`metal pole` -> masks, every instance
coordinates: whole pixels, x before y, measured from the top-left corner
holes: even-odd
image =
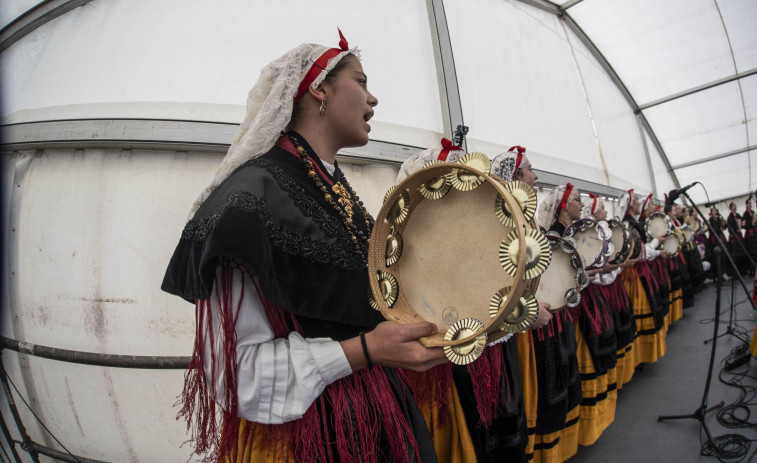
[[[2,432],[8,444],[8,446],[14,458],[17,463],[23,463],[15,448],[15,442],[12,437],[6,424],[4,417],[0,416],[0,428],[2,428]]]
[[[33,447],[32,441],[27,433],[17,409],[7,381],[6,373],[2,359],[2,352],[0,352],[0,381],[10,409],[17,427],[22,438],[22,448],[29,453],[34,463],[39,463],[38,453]]]

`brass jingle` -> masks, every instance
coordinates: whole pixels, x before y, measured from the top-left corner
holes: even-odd
[[[449,192],[452,187],[453,186],[445,174],[444,176],[435,177],[420,185],[418,189],[421,195],[425,198],[431,200],[436,200],[442,198]]]
[[[483,153],[479,152],[472,152],[465,155],[456,162],[473,168],[478,170],[483,173],[488,174],[491,168],[491,161],[487,155]]]
[[[563,240],[564,240],[561,244],[563,249],[566,253],[570,254],[574,253],[574,252],[577,247],[577,243],[574,238],[570,237],[564,237]]]
[[[539,310],[538,303],[534,296],[524,292],[521,296],[511,312],[506,316],[503,323],[499,329],[509,332],[520,332],[530,327],[536,319]]]
[[[403,249],[403,240],[401,235],[392,225],[386,239],[385,261],[387,267],[390,267],[400,259]]]
[[[579,291],[584,289],[588,286],[590,282],[590,278],[588,274],[585,270],[580,270],[579,275],[577,278],[577,283],[580,287]]]
[[[392,186],[388,188],[385,194],[383,200],[383,202],[384,204],[393,192],[396,189],[397,185],[392,185]]]
[[[466,365],[476,360],[483,352],[486,345],[487,334],[484,332],[468,342],[453,346],[445,346],[444,349],[445,354],[450,361],[458,365]],[[458,321],[451,326],[445,334],[444,339],[446,341],[456,340],[466,338],[476,334],[483,329],[484,325],[481,321],[471,318],[467,318]]]
[[[517,230],[512,230],[502,241],[499,248],[499,260],[501,265],[508,275],[515,278],[517,271],[517,266],[520,242],[517,236]]]
[[[393,224],[398,225],[404,221],[407,217],[409,212],[409,196],[407,191],[403,191],[388,210],[387,215],[387,220]]]
[[[484,176],[477,175],[468,171],[464,171],[460,169],[453,169],[450,173],[446,174],[447,181],[456,189],[464,192],[473,190],[485,182]]]
[[[500,223],[501,223],[507,227],[516,227],[517,225],[515,221],[509,208],[501,195],[497,194],[495,201],[494,211],[496,216]]]
[[[571,261],[571,266],[574,270],[578,270],[582,269],[581,257],[579,254],[571,252],[570,263]]]
[[[581,296],[580,292],[573,288],[572,288],[565,292],[564,299],[566,303],[567,307],[571,308],[577,306],[581,300]]]
[[[510,181],[504,187],[511,193],[518,203],[525,217],[525,221],[529,222],[533,218],[536,211],[537,203],[537,197],[535,192],[531,186],[524,182],[520,181]]]
[[[542,274],[547,268],[551,261],[552,253],[546,238],[538,229],[526,229],[525,240],[527,248],[526,255],[526,266],[525,279],[532,279]]]
[[[369,305],[375,310],[379,311],[380,309],[370,289],[370,287],[367,294]]]
[[[397,300],[398,292],[398,284],[396,279],[392,274],[382,271],[377,272],[378,278],[378,284],[382,298],[388,308],[391,308]]]

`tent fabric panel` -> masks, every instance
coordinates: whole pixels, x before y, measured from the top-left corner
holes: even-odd
[[[657,196],[659,199],[663,199],[663,193],[667,193],[671,190],[676,188],[675,183],[662,160],[660,153],[658,152],[649,135],[645,132],[646,145],[648,150],[655,181]]]
[[[78,8],[34,31],[0,55],[0,66],[15,71],[7,74],[2,90],[3,116],[21,110],[63,105],[123,102],[164,102],[244,105],[248,91],[257,79],[263,66],[301,42],[313,42],[337,46],[337,27],[341,27],[350,44],[361,49],[370,88],[379,99],[375,120],[441,132],[443,128],[430,26],[425,4],[398,0],[369,4],[357,9],[349,0],[332,1],[332,9],[312,8],[312,2],[267,2],[262,21],[260,10],[241,0],[214,3],[194,1],[164,0],[146,8],[144,3],[120,0],[92,2],[85,8]],[[197,120],[203,117],[190,112],[173,114],[175,118]],[[390,23],[402,30],[403,34],[386,34],[386,26]],[[307,15],[291,15],[293,10],[309,11]],[[222,28],[209,28],[208,24],[223,24]],[[134,24],[139,24],[139,33],[135,33]]]
[[[670,0],[663,2],[652,0],[630,0],[623,2],[583,1],[568,11],[602,52],[632,94],[639,105],[735,74],[728,42],[716,7],[712,0]]]
[[[748,146],[753,146],[757,145],[757,75],[754,75],[740,80],[741,90],[743,94],[743,101],[746,114],[746,125],[748,136]]]
[[[682,186],[697,181],[701,182],[709,195],[709,201],[715,201],[747,193],[747,187],[749,180],[750,172],[747,167],[749,163],[749,153],[743,153],[682,168],[676,169],[676,173]],[[708,198],[702,187],[697,185],[687,192],[696,203],[706,203]]]
[[[455,60],[465,123],[470,127],[469,137],[504,146],[520,145],[558,159],[558,164],[548,170],[605,184],[604,175],[592,176],[589,168],[599,167],[596,144],[575,65],[559,19],[553,15],[526,5],[492,0],[480,1],[476,8],[470,8],[469,2],[454,0],[444,2]],[[486,153],[493,157],[496,153]]]
[[[0,9],[0,29],[2,29],[29,10],[39,4],[44,2],[37,0],[3,0],[3,5]]]
[[[645,115],[661,143],[672,166],[674,166],[746,147],[746,133],[743,123],[744,114],[741,95],[738,84],[734,81],[644,110]]]
[[[581,74],[594,122],[601,151],[610,180],[609,184],[623,189],[632,188],[652,190],[652,184],[636,117],[620,91],[604,70],[580,41],[573,37],[569,40],[575,51],[575,55]],[[625,180],[618,183],[613,177]]]
[[[757,43],[755,43],[755,25],[757,25],[757,2],[746,0],[734,0],[724,1],[720,0],[718,3],[732,48],[737,70],[742,72],[757,68]]]

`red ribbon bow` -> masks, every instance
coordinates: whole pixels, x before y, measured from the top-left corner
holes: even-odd
[[[589,193],[589,195],[593,200],[592,206],[591,209],[591,214],[593,215],[595,212],[599,196],[595,194],[591,193]]]
[[[446,161],[448,157],[450,151],[462,150],[461,146],[452,145],[452,141],[446,138],[442,138],[441,141],[442,150],[438,156],[437,159],[442,161]]]
[[[562,196],[560,204],[558,210],[558,212],[567,208],[567,202],[570,195],[574,187],[571,183],[567,183],[566,188]]]
[[[340,29],[338,31],[340,37],[339,46],[341,48],[332,48],[327,50],[313,63],[300,84],[296,95],[294,99],[294,104],[296,105],[316,78],[326,67],[329,61],[340,53],[345,52],[349,50],[349,46]]]
[[[518,171],[522,162],[523,156],[527,149],[521,146],[517,145],[512,147],[508,150],[508,152],[512,152],[516,149],[518,154],[517,154],[514,174]]]

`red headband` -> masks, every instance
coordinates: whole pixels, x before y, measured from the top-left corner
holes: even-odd
[[[452,141],[446,138],[442,138],[441,141],[442,150],[437,158],[437,159],[442,161],[446,161],[450,151],[462,150],[461,146],[452,145]]]
[[[598,195],[591,193],[589,193],[589,195],[593,200],[592,206],[591,209],[591,213],[592,215],[596,212],[595,211],[597,205],[597,201],[599,197]]]
[[[573,189],[573,185],[571,183],[567,183],[566,188],[563,194],[558,210],[558,212],[562,210],[567,208],[567,202],[570,195]]]
[[[511,147],[508,151],[508,152],[512,152],[517,149],[517,153],[515,168],[513,174],[518,171],[519,168],[522,162],[523,156],[526,150],[524,147],[518,145]]]
[[[328,64],[328,62],[340,53],[349,50],[349,46],[348,43],[339,29],[338,30],[340,38],[339,45],[340,48],[332,48],[324,52],[314,63],[310,68],[300,84],[296,95],[294,99],[294,104],[296,105],[319,74],[325,69]]]
[[[627,190],[627,192],[629,195],[629,207],[633,200],[633,194],[634,188]]]
[[[653,195],[651,192],[646,198],[643,204],[642,205],[641,214],[644,215],[644,212],[649,201],[652,197]]]

